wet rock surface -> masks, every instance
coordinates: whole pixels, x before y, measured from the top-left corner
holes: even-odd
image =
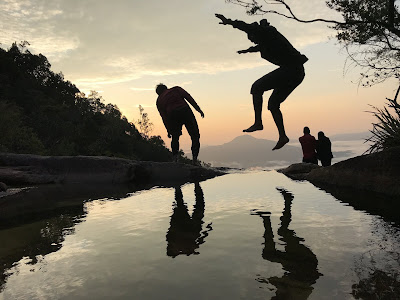
[[[181,183],[199,181],[225,174],[224,172],[215,169],[179,163],[165,162],[158,162],[136,161],[121,158],[94,156],[44,156],[24,154],[18,154],[0,153],[0,181],[9,186],[22,186],[44,184],[141,184],[151,183],[154,184],[167,185],[172,182]]]

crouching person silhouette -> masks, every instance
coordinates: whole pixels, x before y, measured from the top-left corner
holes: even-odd
[[[204,117],[204,113],[189,93],[182,88],[178,86],[173,87],[168,89],[164,84],[161,83],[156,86],[156,92],[158,96],[156,103],[158,109],[168,133],[168,137],[172,138],[171,143],[171,148],[173,155],[173,160],[178,161],[179,145],[179,139],[182,134],[182,127],[184,124],[191,138],[192,144],[191,149],[194,164],[198,164],[197,159],[200,148],[200,135],[198,125],[195,117],[187,102],[189,102],[200,114],[203,119]]]
[[[281,148],[289,142],[284,126],[283,117],[280,109],[280,105],[303,80],[305,75],[303,64],[309,59],[293,47],[289,41],[280,33],[265,19],[261,20],[259,25],[257,22],[251,24],[238,20],[234,20],[228,19],[220,14],[214,15],[221,20],[220,24],[226,25],[230,25],[239,30],[246,32],[249,40],[256,45],[244,50],[237,51],[240,54],[254,52],[260,52],[262,58],[278,66],[278,68],[255,81],[251,88],[251,93],[253,97],[253,102],[255,117],[254,124],[242,131],[247,132],[251,132],[259,130],[263,130],[262,116],[263,98],[263,93],[269,90],[273,90],[268,102],[268,106],[278,130],[279,135],[279,139],[276,145],[272,150],[276,150]]]

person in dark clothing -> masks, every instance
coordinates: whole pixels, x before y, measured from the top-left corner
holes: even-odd
[[[316,149],[317,157],[321,162],[322,166],[330,166],[333,155],[331,149],[331,142],[329,138],[325,136],[324,132],[320,131],[318,134],[318,137]]]
[[[283,117],[280,109],[280,105],[304,79],[305,74],[303,64],[309,59],[295,49],[288,40],[264,19],[259,24],[255,22],[251,24],[238,20],[234,20],[228,19],[219,13],[215,16],[221,20],[220,24],[232,26],[247,33],[249,40],[256,45],[244,50],[237,51],[240,54],[254,52],[260,52],[262,58],[278,66],[278,68],[262,77],[253,83],[251,90],[255,115],[255,123],[248,128],[243,130],[245,132],[251,132],[263,129],[262,117],[263,93],[269,90],[273,90],[268,103],[268,109],[270,110],[279,133],[279,139],[276,145],[272,150],[276,150],[281,148],[290,141],[286,134],[283,121]]]
[[[171,147],[174,158],[173,160],[177,162],[179,150],[179,139],[182,134],[182,127],[184,124],[191,138],[192,144],[191,148],[193,159],[193,163],[197,165],[197,159],[200,148],[200,135],[198,125],[195,117],[187,102],[189,102],[200,114],[203,119],[204,117],[204,113],[189,93],[182,88],[178,86],[173,87],[169,89],[164,84],[160,83],[156,88],[156,92],[158,96],[156,103],[158,109],[168,133],[168,137],[172,138],[171,143]]]
[[[315,137],[310,134],[310,130],[308,127],[304,127],[303,131],[304,135],[298,139],[302,147],[303,155],[303,159],[302,161],[306,163],[311,163],[318,164],[317,156],[316,151],[316,141]]]

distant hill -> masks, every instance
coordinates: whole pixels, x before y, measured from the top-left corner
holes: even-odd
[[[345,141],[364,140],[368,138],[371,137],[371,133],[369,132],[360,132],[358,133],[350,133],[338,134],[330,136],[328,137],[333,141]],[[317,139],[317,136],[316,137]]]
[[[214,146],[208,146],[201,149],[199,159],[205,162],[212,164],[212,166],[219,167],[223,166],[228,167],[248,168],[255,167],[262,167],[273,168],[287,165],[292,163],[301,162],[302,158],[302,151],[299,144],[299,147],[287,145],[281,149],[273,152],[272,149],[275,145],[276,141],[255,138],[249,135],[242,135],[225,144]]]

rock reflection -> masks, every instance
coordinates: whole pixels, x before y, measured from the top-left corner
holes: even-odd
[[[291,207],[294,196],[289,192],[284,189],[276,188],[282,195],[285,201],[283,213],[280,219],[281,224],[277,232],[281,240],[285,245],[285,250],[283,251],[276,249],[269,213],[263,212],[252,212],[262,217],[265,230],[264,235],[264,248],[262,252],[263,259],[281,264],[285,272],[282,277],[271,277],[267,279],[262,277],[257,278],[257,281],[271,284],[276,287],[276,295],[271,299],[307,299],[312,292],[313,288],[312,286],[322,274],[317,271],[318,261],[314,253],[302,243],[305,239],[298,237],[294,231],[288,228],[292,218]]]
[[[200,254],[197,250],[201,244],[205,243],[205,238],[212,229],[212,222],[206,226],[206,230],[202,231],[205,206],[204,195],[200,185],[197,181],[194,185],[195,201],[194,209],[191,217],[186,204],[184,201],[181,186],[175,187],[175,202],[172,216],[171,214],[170,227],[166,235],[167,245],[167,255],[174,258],[181,254],[189,255],[194,254]]]

